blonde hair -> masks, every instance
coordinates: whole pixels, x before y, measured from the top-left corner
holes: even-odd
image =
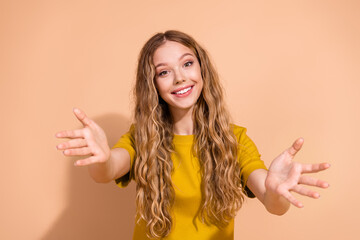
[[[171,156],[173,149],[172,141],[173,137],[173,126],[172,119],[167,103],[158,95],[155,83],[155,68],[153,64],[154,51],[167,41],[172,41],[180,43],[192,50],[199,61],[203,80],[203,89],[194,108],[193,114],[195,139],[193,149],[200,162],[202,177],[201,191],[202,195],[202,201],[198,212],[198,216],[202,222],[220,227],[226,226],[242,205],[243,199],[241,188],[240,168],[237,159],[238,145],[230,125],[230,116],[225,107],[223,96],[223,90],[217,73],[211,62],[207,53],[192,37],[182,32],[171,30],[164,33],[157,33],[146,42],[139,55],[136,79],[136,84],[134,89],[135,101],[135,126],[134,130],[135,146],[137,155],[134,164],[134,178],[137,184],[136,194],[137,214],[138,221],[143,220],[147,223],[147,233],[149,237],[158,238],[167,236],[170,232],[172,224],[171,210],[175,195],[171,179],[173,167]]]

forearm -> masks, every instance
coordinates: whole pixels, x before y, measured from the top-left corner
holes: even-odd
[[[125,149],[112,149],[110,152],[110,156],[108,160],[104,162],[92,164],[88,166],[89,173],[95,182],[102,183],[106,183],[124,175],[129,171],[130,167],[130,159],[129,155]]]
[[[100,183],[106,183],[112,180],[113,172],[112,160],[111,157],[106,162],[100,163],[95,163],[88,166],[88,170],[91,177],[95,182]]]

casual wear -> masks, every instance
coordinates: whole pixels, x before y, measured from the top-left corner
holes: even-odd
[[[194,139],[194,135],[174,135],[173,141],[175,153],[171,155],[174,170],[172,176],[172,180],[175,192],[175,199],[173,207],[173,223],[171,233],[164,239],[171,240],[182,240],[186,239],[209,240],[221,239],[225,240],[234,238],[234,220],[232,220],[228,226],[223,229],[220,229],[214,225],[207,225],[202,223],[196,216],[198,210],[201,202],[201,178],[199,160],[192,154],[192,146]],[[246,128],[232,125],[234,133],[239,144],[239,149],[238,160],[240,164],[242,175],[242,180],[245,186],[249,175],[253,171],[257,169],[266,169],[264,164],[253,141],[246,135]],[[123,148],[128,151],[131,159],[131,169],[129,173],[122,177],[115,180],[119,187],[125,187],[133,177],[133,162],[135,158],[135,149],[134,138],[129,132],[122,136],[119,141],[115,144],[114,148]],[[135,225],[133,240],[147,239],[145,231],[145,223],[142,221]],[[245,190],[248,197],[254,197],[250,190],[245,187]]]

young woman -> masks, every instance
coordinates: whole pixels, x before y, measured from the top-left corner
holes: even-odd
[[[177,31],[168,31],[164,33],[158,33],[148,40],[142,49],[139,57],[134,95],[136,100],[134,124],[111,150],[108,145],[105,134],[102,129],[79,109],[74,109],[75,116],[82,122],[84,128],[56,133],[56,137],[71,139],[56,146],[67,156],[86,156],[86,158],[75,162],[76,166],[88,166],[91,177],[98,182],[108,182],[114,179],[120,187],[126,186],[130,180],[134,179],[137,185],[136,195],[137,219],[133,239],[161,238],[168,239],[233,239],[234,225],[233,220],[243,201],[243,196],[257,197],[270,213],[281,215],[287,211],[291,203],[297,207],[303,206],[290,192],[294,192],[317,199],[319,194],[302,186],[307,185],[324,188],[328,187],[328,183],[305,175],[327,169],[330,165],[326,163],[316,164],[302,164],[291,161],[300,149],[304,140],[300,137],[292,145],[273,160],[268,170],[262,161],[255,145],[246,134],[246,129],[230,123],[230,116],[225,107],[222,88],[217,74],[205,50],[190,35]]]

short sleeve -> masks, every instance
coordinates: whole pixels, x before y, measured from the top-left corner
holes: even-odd
[[[122,177],[115,179],[116,184],[120,187],[122,188],[127,186],[132,178],[133,178],[133,163],[136,156],[135,146],[134,135],[134,129],[135,131],[134,125],[131,125],[131,126],[128,132],[121,137],[118,141],[112,148],[112,149],[117,148],[122,148],[128,151],[128,152],[130,156],[130,171]]]
[[[238,142],[238,160],[240,165],[242,186],[244,187],[244,191],[247,196],[253,199],[255,196],[246,185],[249,176],[254,170],[259,169],[267,169],[264,163],[261,159],[261,155],[260,155],[256,146],[252,140],[248,137],[246,133],[247,129],[239,126],[233,125],[233,130]]]

